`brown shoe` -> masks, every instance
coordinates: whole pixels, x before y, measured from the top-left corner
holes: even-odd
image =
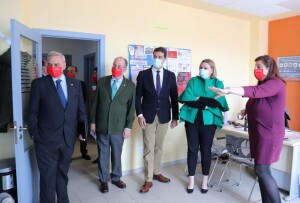
[[[164,183],[170,182],[170,179],[166,177],[165,177],[161,174],[157,174],[159,175],[153,175],[153,179],[157,180]]]
[[[142,187],[140,191],[140,193],[147,193],[149,190],[153,185],[153,183],[152,182],[148,182],[146,181],[144,185]]]

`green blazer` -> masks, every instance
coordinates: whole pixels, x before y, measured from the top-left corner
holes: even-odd
[[[204,97],[214,98],[216,95],[215,93],[208,89],[208,87],[213,86],[220,88],[224,88],[223,82],[216,78],[208,79],[204,79],[199,76],[197,76],[190,79],[186,88],[183,93],[179,96],[178,100],[179,102],[184,101],[197,101],[199,97],[203,96]],[[219,107],[214,108],[208,107],[206,109],[202,110],[203,118],[204,125],[208,125],[215,124],[219,130],[221,129],[224,122],[223,116],[223,112],[227,111],[229,110],[226,98],[223,96],[216,99],[221,104],[222,108],[217,108]],[[181,121],[187,121],[191,123],[194,123],[196,117],[198,112],[198,108],[193,108],[185,104],[181,107],[179,116]]]
[[[131,129],[133,124],[134,119],[135,107],[135,84],[129,80],[124,77],[122,82],[113,100],[112,99],[111,80],[112,76],[106,76],[99,79],[96,90],[92,105],[91,110],[90,122],[96,124],[96,132],[104,134],[122,134],[125,127]]]

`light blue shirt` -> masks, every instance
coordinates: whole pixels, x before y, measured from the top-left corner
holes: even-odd
[[[118,90],[122,83],[124,76],[122,76],[122,77],[118,79],[114,78],[112,75],[111,82],[111,87],[113,84],[115,79],[116,80],[117,80],[117,90]],[[129,128],[124,128],[130,130],[132,129]]]
[[[160,83],[162,88],[163,80],[163,76],[164,68],[158,69],[157,69],[153,67],[152,66],[152,71],[154,84],[155,90],[156,88],[156,83],[157,71],[161,71],[159,72],[160,78]]]
[[[63,75],[59,78],[53,78],[52,76],[52,78],[54,82],[56,88],[56,82],[58,79],[62,80],[60,83],[62,87],[66,100],[68,101],[68,97],[67,88],[66,78],[64,74],[61,74]]]
[[[121,84],[123,80],[123,76],[120,78],[118,79],[114,78],[112,75],[111,82],[111,87],[113,84],[115,79],[116,80],[117,80],[117,91],[121,85]]]

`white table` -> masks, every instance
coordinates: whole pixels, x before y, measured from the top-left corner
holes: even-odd
[[[287,202],[295,198],[300,196],[300,132],[286,132],[286,137],[283,143],[283,146],[280,157],[278,162],[272,164],[272,174],[277,183],[279,188],[289,191],[289,195],[284,198]],[[241,128],[234,128],[233,126],[225,125],[220,131],[216,130],[216,137],[225,137],[226,134],[230,134],[243,137],[248,137],[248,132]]]

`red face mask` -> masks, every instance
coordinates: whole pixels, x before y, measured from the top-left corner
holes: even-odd
[[[118,77],[122,76],[122,68],[112,67],[112,74],[114,78],[120,78]]]
[[[75,73],[67,72],[66,75],[71,78],[75,78]]]
[[[55,78],[57,78],[61,76],[62,74],[62,67],[54,67],[48,66],[47,69],[48,74],[52,77]]]
[[[258,68],[260,69],[256,68],[254,70],[254,75],[256,79],[261,81],[262,80],[264,79],[266,75],[264,75],[263,70],[263,69]]]
[[[97,80],[97,74],[95,73],[93,73],[92,78],[92,79],[96,84]]]

